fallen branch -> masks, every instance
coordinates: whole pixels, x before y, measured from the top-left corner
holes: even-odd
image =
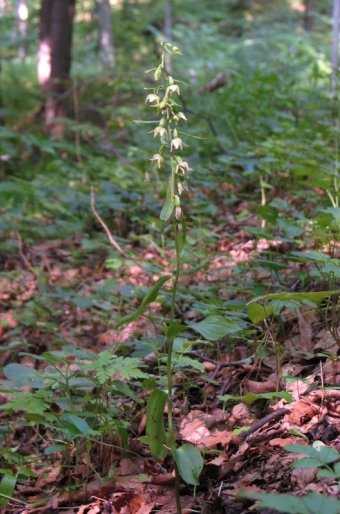
[[[243,441],[244,441],[252,434],[261,428],[268,423],[281,417],[290,412],[290,411],[284,408],[280,408],[280,409],[274,411],[269,414],[263,418],[255,422],[249,429],[238,434],[238,437]]]
[[[126,259],[130,260],[146,274],[151,280],[152,278],[151,274],[139,263],[132,257],[127,254],[122,248],[115,240],[112,236],[109,229],[106,224],[100,216],[95,207],[95,201],[94,190],[91,186],[91,209],[94,215],[104,230],[108,238],[111,245],[115,249]]]

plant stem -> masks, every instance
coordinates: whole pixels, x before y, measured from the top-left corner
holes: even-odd
[[[168,392],[168,426],[170,442],[170,447],[174,446],[175,440],[173,421],[173,411],[172,388],[173,383],[172,378],[173,371],[172,366],[173,339],[168,340],[167,355],[167,370]],[[180,256],[179,239],[180,236],[179,231],[179,225],[176,218],[174,222],[175,241],[176,263],[175,273],[172,294],[171,303],[170,320],[169,327],[174,323],[175,315],[175,306],[177,291],[181,268]],[[180,500],[180,490],[179,492],[180,477],[176,462],[175,465],[175,496],[176,500],[177,514],[181,514],[182,512]]]

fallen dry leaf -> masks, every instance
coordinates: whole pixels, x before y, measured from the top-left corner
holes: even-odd
[[[290,413],[286,415],[286,419],[291,423],[298,425],[302,425],[311,419],[320,412],[320,408],[316,405],[303,399],[295,403],[290,405]]]
[[[122,492],[120,493],[114,493],[110,499],[111,503],[115,510],[119,514],[135,514],[147,503],[144,497],[138,494],[131,492]]]

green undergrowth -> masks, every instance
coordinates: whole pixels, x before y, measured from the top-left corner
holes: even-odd
[[[113,474],[115,470],[101,468],[95,457],[98,447],[129,450],[129,422],[146,406],[149,392],[166,388],[164,342],[168,316],[172,308],[172,290],[164,277],[150,296],[150,286],[174,264],[175,241],[172,231],[158,217],[167,196],[167,177],[150,158],[155,154],[155,140],[147,131],[155,126],[134,124],[134,119],[152,123],[156,117],[144,103],[145,89],[153,87],[143,70],[152,66],[160,32],[158,6],[150,16],[137,1],[116,26],[117,68],[109,75],[97,63],[93,36],[81,47],[87,27],[85,21],[77,24],[73,73],[79,110],[67,123],[65,141],[54,140],[42,133],[42,118],[30,117],[39,103],[33,71],[35,65],[32,48],[24,66],[8,52],[3,69],[3,115],[7,124],[0,127],[0,231],[2,236],[0,281],[5,292],[6,309],[17,320],[14,327],[5,319],[0,322],[7,336],[1,351],[10,353],[12,362],[6,364],[0,390],[12,398],[0,408],[9,419],[0,426],[1,504],[13,495],[16,486],[33,477],[31,457],[22,456],[10,438],[12,425],[33,429],[39,439],[42,458],[52,461],[60,453],[70,478],[86,446],[88,453],[88,472]],[[180,398],[189,393],[191,376],[198,374],[208,381],[201,362],[188,353],[198,348],[213,359],[220,352],[232,352],[239,344],[264,361],[280,350],[268,344],[265,322],[269,317],[282,332],[300,309],[317,310],[338,343],[335,294],[340,294],[340,269],[337,240],[340,224],[338,157],[339,110],[337,98],[331,98],[329,87],[329,19],[320,6],[314,33],[303,33],[300,17],[283,2],[279,10],[261,9],[251,13],[247,2],[240,8],[230,1],[230,18],[226,18],[223,2],[217,2],[215,11],[204,8],[199,12],[191,0],[175,12],[174,39],[185,55],[174,64],[174,76],[180,78],[182,108],[189,120],[190,138],[184,133],[183,159],[190,161],[190,185],[186,201],[181,203],[187,226],[186,244],[182,251],[183,268],[175,302],[176,326],[172,326],[173,369],[181,380]],[[149,328],[138,324],[128,340],[97,349],[100,336],[125,320],[136,321],[137,314],[143,316]],[[249,242],[253,251],[260,240],[268,242],[248,259],[235,259],[222,244]],[[91,209],[91,187],[94,193],[95,208],[125,254],[113,249]],[[315,497],[310,494],[303,503],[285,498],[286,512],[322,512],[308,510]],[[224,86],[214,91],[207,90],[207,85],[221,72],[226,73]],[[28,300],[21,299],[32,276],[38,287]],[[138,262],[143,279],[138,282],[129,272]],[[253,495],[266,507],[273,508],[272,498]],[[27,357],[34,360],[36,370],[20,363]],[[50,274],[55,267],[61,271],[59,279],[52,282]],[[238,394],[222,397],[222,401],[241,401]],[[314,282],[321,284],[321,291],[307,291]],[[181,467],[180,447],[173,452]],[[336,464],[326,472],[339,476]],[[324,509],[338,509],[337,504],[327,503]],[[26,87],[27,98],[20,93]],[[58,243],[51,251],[50,242]]]

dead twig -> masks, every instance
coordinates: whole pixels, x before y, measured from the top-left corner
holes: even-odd
[[[23,246],[23,244],[21,236],[19,232],[17,232],[16,235],[17,235],[18,245],[19,254],[22,259],[26,265],[28,269],[30,269],[36,278],[38,275],[37,271],[33,267],[24,253]]]
[[[290,412],[288,409],[284,408],[280,408],[280,409],[274,411],[269,414],[263,418],[255,422],[249,429],[245,431],[240,433],[238,436],[241,440],[245,441],[249,436],[261,428],[268,423],[281,417]]]
[[[118,251],[125,259],[130,260],[146,274],[151,280],[152,278],[151,274],[139,263],[132,257],[127,254],[122,248],[115,240],[112,236],[109,229],[106,224],[100,216],[95,207],[95,201],[94,190],[91,186],[91,209],[94,215],[104,230],[107,236],[112,247]]]

